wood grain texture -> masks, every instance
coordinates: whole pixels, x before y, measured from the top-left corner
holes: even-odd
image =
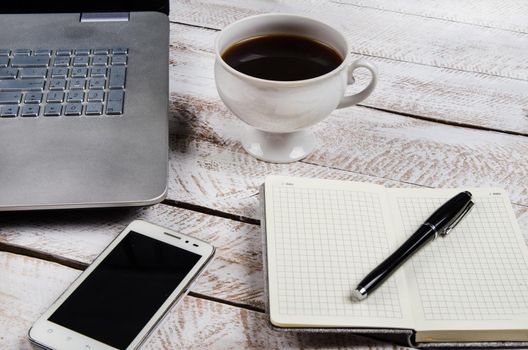
[[[261,246],[261,236],[259,226],[239,222],[210,215],[202,214],[165,205],[157,205],[151,207],[132,209],[85,211],[59,211],[23,213],[0,213],[0,251],[1,245],[29,249],[37,253],[43,253],[79,262],[81,266],[91,263],[102,250],[133,220],[140,219],[173,229],[211,243],[217,248],[216,256],[203,275],[193,287],[192,291],[213,298],[226,300],[231,303],[264,309]]]
[[[379,78],[378,85],[371,96],[364,101],[360,105],[386,110],[444,123],[459,124],[528,135],[528,82],[505,78],[447,69],[443,69],[379,58],[366,58],[378,66]],[[191,93],[197,97],[209,97],[216,96],[213,74],[213,43],[217,34],[216,31],[171,24],[171,91]],[[358,90],[366,84],[369,75],[366,71],[358,70],[356,75],[357,85],[351,91]],[[353,59],[361,58],[361,55],[352,55]]]
[[[524,205],[528,205],[528,138],[519,136],[440,124],[406,117],[358,106],[336,111],[314,128],[320,144],[305,162],[393,180],[431,187],[484,186],[496,186],[506,188],[513,202]],[[183,43],[183,50],[173,44],[171,52],[170,88],[171,92],[171,132],[186,143],[191,139],[204,139],[223,147],[237,143],[241,122],[227,110],[217,95],[213,78],[213,57],[211,53],[194,50],[205,43],[197,33],[196,46],[190,46],[190,40]],[[204,29],[188,28],[184,32],[196,31],[203,33]],[[171,161],[176,159],[172,154]],[[179,38],[184,36],[172,35]]]
[[[169,198],[174,200],[214,209],[247,218],[260,219],[258,199],[258,188],[263,183],[266,176],[271,174],[286,175],[375,183],[389,187],[423,187],[402,181],[394,181],[379,177],[364,175],[359,173],[301,162],[288,165],[267,163],[259,161],[248,155],[241,147],[237,141],[233,141],[220,145],[207,141],[186,138],[182,140],[176,135],[171,138],[171,175],[169,190]],[[513,204],[518,219],[525,238],[528,239],[528,206]]]
[[[27,334],[32,324],[53,302],[74,279],[79,275],[79,271],[41,260],[8,253],[0,252],[0,348],[26,350],[34,349],[29,342]]]
[[[437,67],[482,73],[525,80],[528,79],[528,63],[526,59],[528,40],[524,33],[479,26],[442,19],[358,6],[350,6],[334,2],[315,0],[294,0],[275,2],[252,0],[229,1],[225,0],[179,1],[173,0],[171,17],[173,21],[211,28],[220,29],[236,20],[249,15],[272,12],[282,12],[304,14],[326,21],[344,33],[348,40],[352,52],[364,55],[385,58]],[[528,11],[518,7],[519,15],[526,18]]]
[[[390,1],[376,0],[334,0],[334,2],[344,4],[356,6],[372,8],[405,14],[472,24],[485,27],[491,27],[511,31],[523,33],[528,33],[528,23],[527,19],[528,9],[528,4],[521,0],[504,2],[499,0],[464,1],[446,0],[440,2],[433,0],[394,0]]]
[[[142,348],[147,349],[266,349],[302,348],[309,349],[316,348],[365,349],[405,349],[399,347],[356,336],[300,335],[272,331],[267,324],[267,318],[265,314],[237,308],[232,306],[187,296],[172,310]],[[33,323],[69,285],[79,275],[79,271],[53,263],[8,253],[0,252],[0,327],[0,349],[34,350],[27,337],[27,332]]]
[[[152,207],[133,209],[86,211],[65,211],[22,213],[0,213],[0,246],[20,247],[80,262],[85,265],[91,262],[118,233],[132,220],[141,219],[174,229],[181,232],[210,242],[217,247],[216,258],[191,290],[208,298],[219,299],[232,304],[248,306],[252,308],[264,309],[264,277],[262,271],[262,243],[260,230],[258,226],[163,205],[157,205]],[[188,146],[186,154],[190,157],[176,169],[177,175],[179,187],[171,189],[177,198],[205,207],[212,207],[238,215],[259,218],[258,187],[268,173],[297,175],[356,181],[365,181],[399,187],[410,185],[327,168],[300,163],[294,168],[258,162],[237,147],[220,148],[207,142],[192,141]],[[528,240],[528,207],[515,205],[514,209],[524,236]],[[209,191],[209,196],[200,194],[197,190],[201,187]]]

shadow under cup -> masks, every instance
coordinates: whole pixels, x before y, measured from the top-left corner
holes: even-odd
[[[348,80],[347,69],[349,57],[347,43],[343,35],[329,25],[307,17],[285,14],[264,14],[243,19],[228,26],[219,33],[215,47],[215,80],[218,93],[227,107],[238,117],[247,124],[240,136],[244,149],[256,158],[267,161],[281,163],[291,162],[304,158],[313,151],[315,144],[313,135],[307,128],[328,116],[340,103],[343,98]],[[264,80],[241,73],[230,66],[222,59],[222,54],[234,44],[248,38],[273,34],[285,34],[306,37],[323,43],[335,49],[343,59],[339,66],[326,74],[306,80],[284,81]]]

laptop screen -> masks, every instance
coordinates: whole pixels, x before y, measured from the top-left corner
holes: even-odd
[[[42,0],[8,1],[0,0],[0,13],[69,13],[92,12],[146,11],[155,11],[162,12],[168,15],[169,9],[169,0],[90,0],[78,1],[74,0],[68,1],[46,1]]]

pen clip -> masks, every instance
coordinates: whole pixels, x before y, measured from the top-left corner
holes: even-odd
[[[439,234],[442,236],[446,236],[465,216],[469,213],[472,208],[474,204],[474,202],[473,201],[469,201],[466,206],[461,212],[457,218],[445,229]]]

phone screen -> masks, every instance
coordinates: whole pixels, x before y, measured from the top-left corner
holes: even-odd
[[[50,321],[94,339],[120,349],[126,348],[200,259],[200,255],[196,254],[135,232],[131,231],[119,243],[48,319]]]

